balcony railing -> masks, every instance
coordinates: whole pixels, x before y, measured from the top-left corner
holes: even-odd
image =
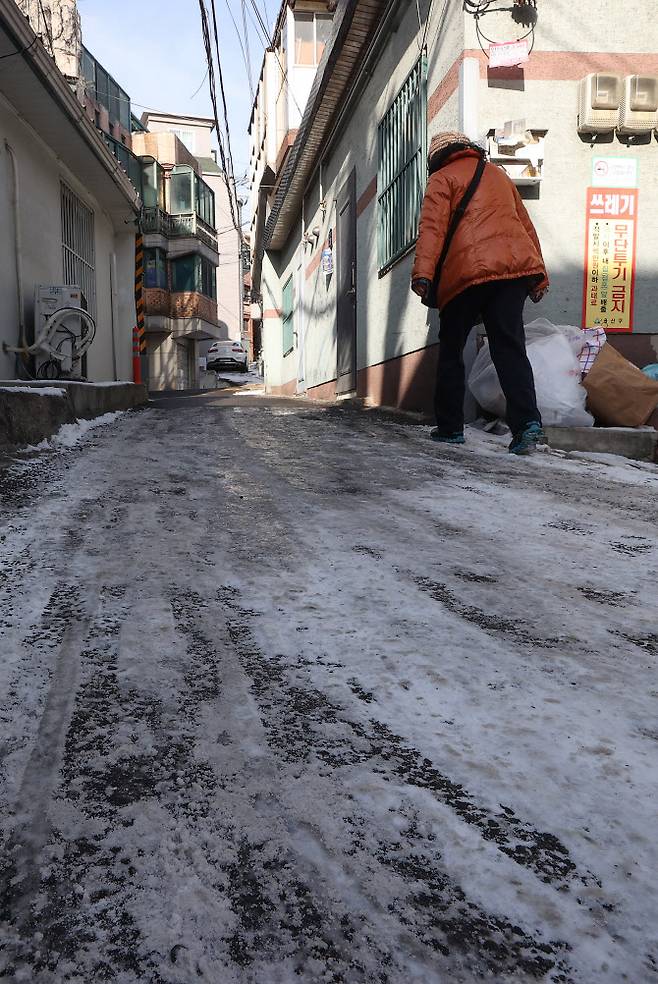
[[[170,238],[176,238],[195,237],[212,249],[217,251],[218,243],[216,232],[195,213],[169,215],[170,225],[170,230],[169,234]]]
[[[139,159],[124,145],[103,131],[99,131],[102,138],[114,155],[129,178],[135,189],[141,197],[142,194],[142,168]]]
[[[195,237],[214,251],[217,251],[218,243],[216,232],[209,226],[195,213],[172,215],[159,208],[144,208],[143,213],[143,231],[147,234],[159,234],[169,239]]]
[[[143,217],[142,222],[143,228],[143,232],[147,234],[159,234],[168,238],[171,234],[171,216],[157,206],[143,209]]]

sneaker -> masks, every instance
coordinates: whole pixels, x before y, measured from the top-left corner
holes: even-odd
[[[528,424],[523,431],[517,432],[514,436],[509,446],[509,452],[518,455],[528,455],[535,451],[538,444],[546,443],[546,438],[541,423],[534,421]]]
[[[465,438],[463,432],[455,432],[451,434],[444,434],[439,431],[437,427],[431,431],[430,436],[431,440],[439,443],[443,443],[455,445],[461,445],[465,443]]]

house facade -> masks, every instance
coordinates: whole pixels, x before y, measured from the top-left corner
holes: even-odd
[[[98,332],[86,358],[86,377],[95,381],[132,379],[132,343],[135,320],[135,235],[141,207],[140,195],[114,151],[114,143],[120,144],[127,160],[131,150],[121,141],[118,130],[110,134],[110,106],[103,110],[94,90],[93,104],[86,101],[87,83],[83,74],[83,48],[75,3],[61,4],[63,21],[46,25],[38,20],[36,5],[0,0],[0,304],[4,313],[0,330],[0,379],[31,378],[38,368],[33,359],[5,350],[27,345],[34,339],[35,297],[39,286],[77,286],[81,291],[83,304],[95,319]],[[105,111],[108,134],[100,133],[94,113]],[[38,15],[51,13],[51,3],[38,4]],[[125,103],[116,99],[116,115],[125,117]],[[87,72],[97,65],[87,52]]]
[[[272,36],[272,45],[265,54],[249,125],[250,149],[249,181],[251,222],[249,232],[251,267],[250,281],[245,298],[255,357],[263,352],[264,315],[262,302],[261,279],[265,225],[278,190],[290,164],[291,151],[298,136],[307,103],[332,32],[335,3],[318,0],[284,0]]]
[[[240,237],[231,217],[229,193],[224,176],[216,161],[211,138],[215,123],[211,119],[150,112],[142,114],[141,128],[133,133],[133,149],[142,163],[144,204],[145,302],[149,385],[151,389],[195,389],[199,382],[199,362],[214,339],[240,339],[242,335],[243,290]],[[239,203],[233,207],[239,217]]]
[[[571,325],[604,324],[613,344],[639,365],[658,361],[658,333],[654,297],[658,276],[658,227],[653,216],[658,202],[657,96],[658,59],[652,13],[646,4],[625,5],[606,0],[576,5],[565,0],[527,0],[487,5],[487,15],[473,16],[478,4],[374,0],[340,0],[334,14],[332,31],[282,169],[276,165],[279,139],[272,94],[259,104],[264,144],[252,141],[256,160],[253,290],[260,303],[267,390],[282,394],[304,393],[323,400],[353,394],[371,403],[426,411],[431,405],[438,340],[438,318],[409,293],[409,283],[420,208],[426,180],[426,148],[435,132],[458,129],[487,147],[493,162],[505,168],[519,188],[539,234],[552,281],[544,302],[526,313]],[[271,128],[277,135],[267,150]]]

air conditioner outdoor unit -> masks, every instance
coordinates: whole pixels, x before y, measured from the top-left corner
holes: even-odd
[[[578,132],[584,134],[613,133],[619,122],[619,111],[621,103],[623,90],[623,79],[618,75],[607,73],[591,73],[580,82],[579,103]]]
[[[83,357],[93,341],[95,333],[95,323],[86,310],[86,303],[81,288],[74,286],[48,286],[38,285],[35,290],[34,327],[34,344],[32,348],[36,364],[36,373],[39,378],[59,378],[81,374]]]
[[[619,119],[618,132],[623,135],[648,134],[658,126],[658,76],[630,75],[624,79],[624,88]]]

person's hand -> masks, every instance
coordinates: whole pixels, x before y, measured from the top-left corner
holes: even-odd
[[[413,280],[411,286],[412,291],[420,297],[424,299],[430,287],[430,281],[425,278],[418,278]]]
[[[538,303],[542,300],[546,293],[548,288],[545,287],[541,288],[534,288],[530,290],[529,294],[530,298],[533,303]]]

